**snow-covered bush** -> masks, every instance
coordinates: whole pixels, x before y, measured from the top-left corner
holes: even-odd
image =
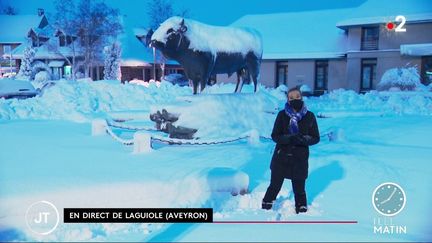
[[[46,71],[41,71],[39,72],[35,75],[34,80],[36,82],[44,82],[50,80],[51,80],[51,75]]]
[[[107,80],[121,80],[120,57],[121,59],[121,48],[119,43],[114,43],[110,45],[105,47],[104,50],[105,59],[104,64],[104,79]]]
[[[32,65],[32,73],[31,75],[32,79],[35,79],[37,74],[40,72],[46,72],[47,78],[49,80],[51,80],[52,75],[51,70],[51,68],[45,63],[41,61],[35,61]]]
[[[24,56],[21,62],[20,68],[18,73],[16,77],[21,80],[30,80],[32,75],[32,65],[35,54],[35,49],[30,46],[24,49]]]
[[[420,81],[420,76],[417,67],[409,67],[407,68],[393,68],[386,71],[383,75],[380,81],[377,86],[377,90],[388,90],[392,91],[403,90],[410,90],[410,91],[414,90],[422,85]]]

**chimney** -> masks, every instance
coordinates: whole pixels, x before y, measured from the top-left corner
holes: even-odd
[[[42,8],[38,8],[38,16],[43,16],[44,14],[44,9]]]

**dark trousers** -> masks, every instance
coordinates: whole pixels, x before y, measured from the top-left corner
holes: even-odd
[[[275,200],[278,194],[279,193],[284,181],[284,177],[280,174],[276,172],[272,171],[271,176],[271,181],[263,199],[264,202],[271,202]],[[295,202],[295,206],[298,207],[303,206],[307,206],[307,201],[305,189],[305,179],[295,179],[291,180],[294,194]]]

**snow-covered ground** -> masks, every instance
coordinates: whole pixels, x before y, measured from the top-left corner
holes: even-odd
[[[181,114],[176,124],[200,129],[196,135],[202,139],[220,139],[239,136],[252,130],[265,137],[269,136],[277,112],[285,102],[284,87],[269,90],[261,86],[256,94],[252,93],[253,87],[245,85],[242,94],[233,94],[234,84],[224,84],[208,87],[203,95],[192,96],[190,88],[174,86],[164,82],[159,86],[121,85],[114,81],[72,83],[61,80],[57,85],[45,90],[41,96],[24,100],[0,100],[0,241],[16,240],[23,241],[216,241],[432,241],[428,215],[432,214],[431,203],[432,146],[430,142],[432,118],[432,95],[428,92],[372,92],[362,95],[349,91],[338,90],[317,98],[306,98],[306,104],[317,116],[322,139],[318,145],[311,147],[310,170],[307,187],[310,210],[304,215],[295,215],[293,207],[293,198],[290,182],[286,181],[273,210],[264,212],[259,206],[270,179],[269,163],[274,145],[272,141],[264,139],[254,143],[243,140],[232,143],[207,146],[157,146],[151,153],[133,154],[132,147],[122,145],[108,136],[91,136],[91,120],[98,118],[136,118],[125,123],[149,125],[148,113],[162,109]],[[50,201],[60,209],[70,207],[213,207],[216,221],[239,220],[279,221],[294,220],[350,220],[359,222],[355,224],[105,224],[60,224],[54,232],[46,236],[35,235],[26,226],[25,213],[30,204],[41,200]],[[407,204],[403,211],[393,218],[393,224],[407,226],[407,234],[373,234],[374,219],[381,218],[371,204],[372,193],[376,186],[387,181],[396,182],[404,188],[407,196]],[[241,170],[249,175],[249,194],[236,196],[215,190],[211,177],[229,171]],[[114,130],[122,138],[132,138],[132,132]]]

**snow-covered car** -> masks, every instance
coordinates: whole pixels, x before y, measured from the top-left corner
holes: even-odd
[[[6,98],[4,99],[15,98],[22,99],[36,96],[38,93],[37,91],[29,81],[22,80],[6,79],[0,79],[0,98]]]
[[[189,80],[184,75],[175,73],[177,74],[172,74],[166,75],[163,77],[161,81],[166,81],[171,83],[175,85],[176,84],[180,86],[189,86]]]

